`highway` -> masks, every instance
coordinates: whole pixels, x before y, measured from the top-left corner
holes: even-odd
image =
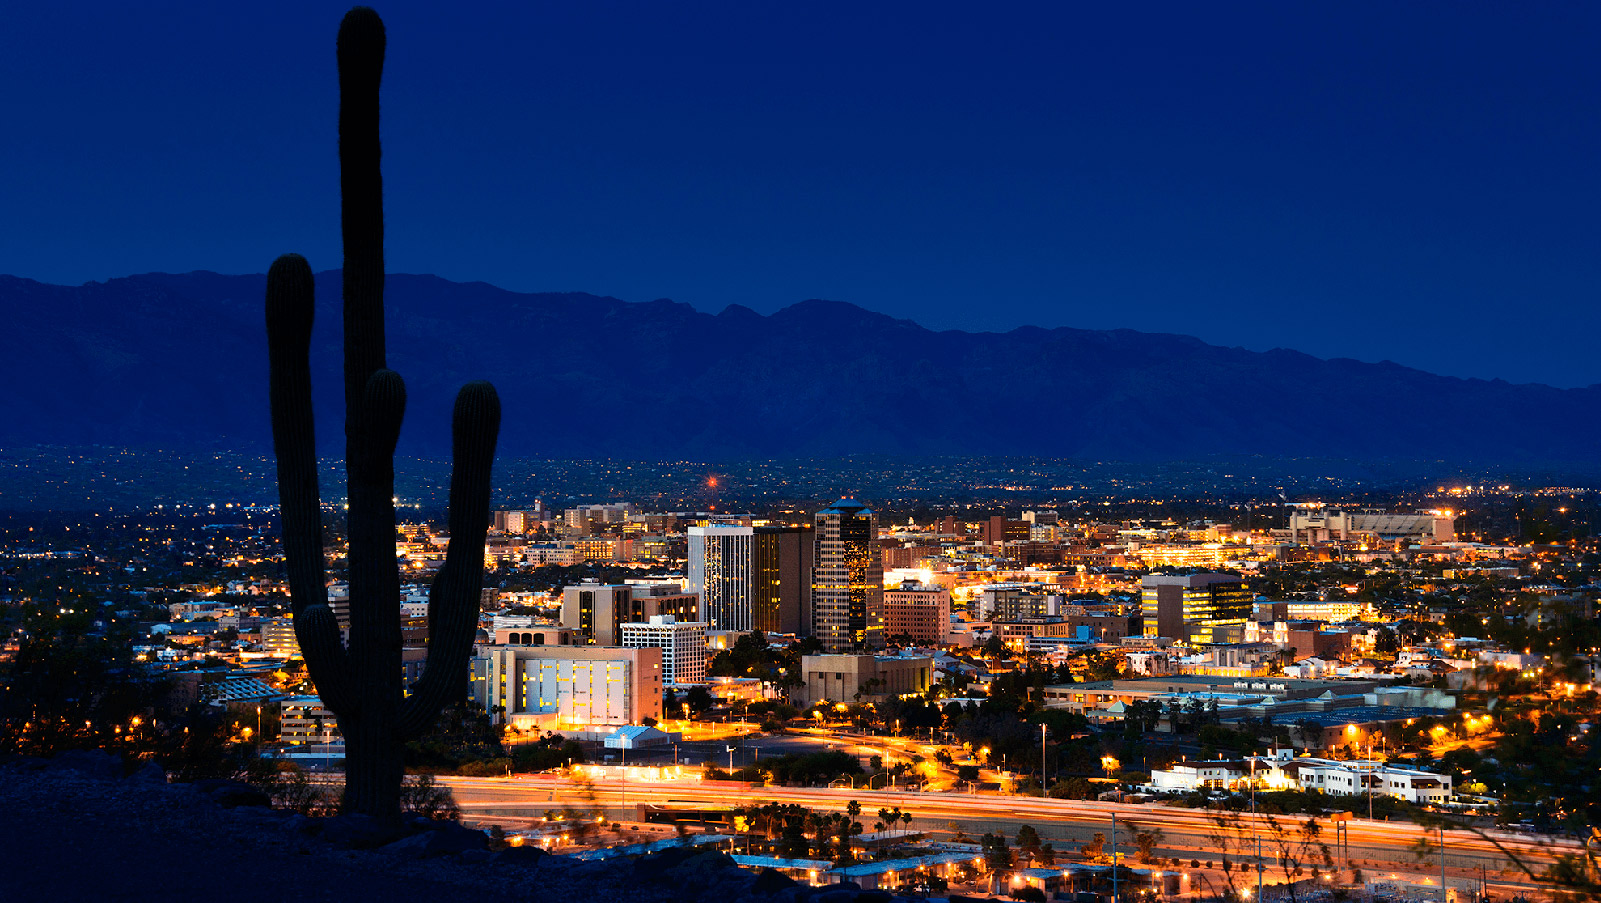
[[[899,806],[913,814],[912,830],[947,837],[954,827],[972,837],[999,830],[1012,838],[1021,824],[1031,824],[1059,853],[1074,850],[1098,832],[1110,836],[1111,816],[1117,814],[1119,847],[1132,852],[1133,830],[1161,830],[1156,856],[1217,861],[1221,852],[1213,838],[1220,833],[1209,812],[1163,806],[1123,804],[991,794],[918,793],[890,790],[756,787],[730,782],[703,783],[695,777],[670,781],[599,779],[583,785],[555,775],[525,775],[506,778],[443,777],[468,820],[488,822],[501,818],[537,817],[551,808],[600,809],[610,818],[632,819],[635,804],[732,806],[792,803],[817,811],[839,812],[853,799],[861,803],[860,821],[870,831],[879,809]],[[1408,823],[1354,819],[1347,822],[1349,861],[1371,876],[1391,871],[1438,879],[1440,860],[1435,848],[1436,832]],[[1528,886],[1496,844],[1471,831],[1445,832],[1445,861],[1449,878],[1478,878],[1481,870],[1498,887]],[[1564,845],[1507,835],[1496,840],[1540,872],[1556,852],[1576,852],[1582,848],[1575,842]],[[1256,828],[1249,812],[1241,814],[1245,830],[1226,833],[1231,859],[1254,856]],[[1334,823],[1320,817],[1321,839],[1341,862]],[[1421,862],[1412,850],[1427,833],[1431,848]],[[1265,821],[1260,822],[1265,855],[1272,856]],[[1278,816],[1278,823],[1290,829],[1294,816]]]

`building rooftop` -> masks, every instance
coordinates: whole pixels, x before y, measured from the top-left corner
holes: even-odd
[[[1452,710],[1432,708],[1395,706],[1371,706],[1363,705],[1324,711],[1302,711],[1280,717],[1280,723],[1311,723],[1325,728],[1393,721],[1425,717],[1434,717],[1451,714]],[[1223,720],[1232,720],[1226,713]]]

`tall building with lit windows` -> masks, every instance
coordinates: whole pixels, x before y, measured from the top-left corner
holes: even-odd
[[[646,623],[630,623],[622,626],[622,645],[627,648],[656,648],[661,650],[664,685],[690,685],[706,683],[706,671],[708,660],[705,623],[679,621],[672,615],[651,617]]]
[[[727,524],[710,524],[688,528],[687,547],[686,591],[699,594],[702,619],[707,622],[709,630],[749,632],[753,629],[755,535],[753,527]]]
[[[812,591],[813,634],[821,641],[826,652],[835,653],[882,647],[884,638],[882,560],[877,547],[877,522],[875,513],[855,499],[840,500],[815,514],[815,546]]]
[[[812,632],[811,585],[815,550],[814,527],[810,524],[795,526],[761,526],[754,529],[754,585],[752,629],[765,632],[807,636]]]
[[[1242,642],[1246,622],[1251,616],[1254,596],[1239,575],[1220,573],[1199,573],[1179,576],[1147,575],[1141,581],[1143,630],[1145,636],[1160,636],[1194,644]]]

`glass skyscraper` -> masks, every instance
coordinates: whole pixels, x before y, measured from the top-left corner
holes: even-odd
[[[846,498],[815,514],[815,552],[812,592],[813,632],[829,654],[877,648],[883,645],[883,569],[876,539],[877,527],[876,515],[858,501]]]

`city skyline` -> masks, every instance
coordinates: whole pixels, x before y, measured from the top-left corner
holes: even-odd
[[[1601,710],[1601,387],[1590,350],[1601,120],[1588,113],[1601,8],[1172,6],[570,7],[348,9],[317,0],[261,11],[176,0],[150,9],[19,9],[0,38],[0,73],[14,88],[0,252],[0,296],[14,312],[1,380],[15,389],[0,432],[0,796],[6,888],[28,899],[364,898],[473,902],[502,897],[773,903],[1396,901],[1426,903],[1601,900],[1597,724]],[[193,257],[246,272],[152,273],[64,287],[9,273],[166,265]],[[665,284],[679,302],[504,290],[481,280],[610,280],[606,294]],[[1409,360],[1415,367],[1219,345],[1160,330],[1184,331]],[[1580,389],[1438,375],[1529,373]]]

